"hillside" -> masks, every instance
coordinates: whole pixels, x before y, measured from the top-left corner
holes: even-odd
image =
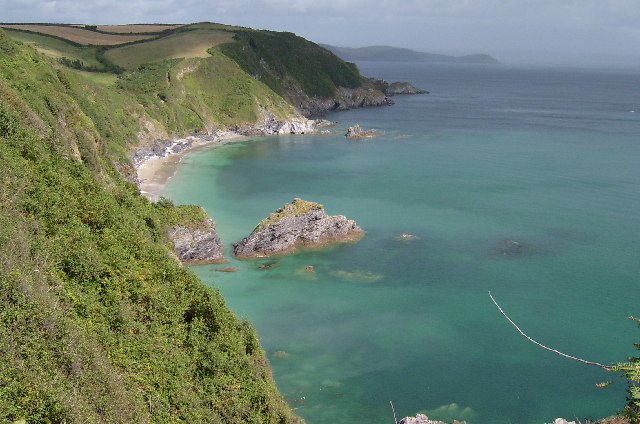
[[[192,135],[210,135],[221,129],[251,132],[268,123],[306,122],[301,114],[390,103],[381,90],[390,85],[361,77],[356,67],[315,44],[291,34],[205,23],[189,25],[86,26],[50,24],[0,24],[0,41],[0,307],[0,421],[86,423],[139,422],[300,423],[275,388],[268,362],[251,325],[235,317],[217,291],[209,289],[176,260],[167,232],[170,226],[205,220],[199,207],[175,206],[165,199],[154,204],[140,195],[132,157],[141,147]]]
[[[205,22],[187,25],[154,25],[86,26],[55,24],[0,24],[14,38],[32,45],[42,53],[57,60],[66,66],[83,71],[120,74],[163,63],[173,59],[206,59],[212,56],[221,61],[220,53],[233,61],[250,77],[264,84],[306,116],[323,113],[332,110],[341,110],[367,106],[376,106],[393,104],[377,84],[361,76],[355,65],[344,61],[329,51],[292,33],[257,30],[213,23]]]
[[[422,52],[404,48],[385,46],[373,46],[357,48],[330,46],[332,45],[320,44],[325,48],[331,51],[343,60],[354,61],[385,61],[408,62],[449,63],[482,64],[493,64],[500,63],[494,58],[485,54],[479,54],[459,56],[454,56]]]
[[[126,75],[118,83],[120,88],[95,83],[0,33],[0,293],[0,422],[112,423],[117,422],[234,422],[279,423],[298,422],[275,388],[267,360],[253,328],[233,315],[218,292],[204,286],[194,275],[173,258],[165,229],[170,222],[192,219],[199,209],[175,208],[170,202],[150,203],[121,174],[130,173],[129,153],[153,125],[159,133],[181,133],[206,126],[208,122],[235,123],[252,120],[258,105],[276,106],[283,100],[258,82],[244,75],[235,64],[221,55],[204,62],[170,61]],[[211,73],[226,66],[232,84],[229,106],[205,104],[189,107],[190,102],[205,101],[207,96],[195,93]],[[244,99],[247,91],[255,90],[258,100]],[[164,89],[168,100],[160,100],[154,93]],[[163,86],[166,74],[179,81]],[[210,115],[200,117],[194,112],[209,108]],[[282,113],[296,113],[282,102]],[[187,79],[185,66],[192,66]]]

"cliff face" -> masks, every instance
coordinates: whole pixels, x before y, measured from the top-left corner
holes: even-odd
[[[362,229],[353,221],[341,215],[333,216],[328,216],[321,204],[296,199],[291,203],[286,204],[260,223],[251,234],[233,245],[236,257],[245,258],[258,257],[289,253],[295,250],[297,246],[314,247],[323,246],[330,243],[355,240],[363,235]]]

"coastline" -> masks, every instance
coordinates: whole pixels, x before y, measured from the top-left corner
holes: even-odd
[[[263,123],[252,126],[243,127],[233,130],[219,130],[210,135],[196,136],[171,140],[156,140],[152,143],[143,147],[135,152],[132,158],[132,162],[136,171],[136,183],[142,195],[152,201],[157,201],[162,188],[175,173],[182,158],[188,153],[206,146],[220,145],[252,136],[263,136],[293,134],[326,134],[331,132],[320,128],[332,126],[337,123],[322,119],[314,120],[295,118],[289,121],[277,121],[272,116],[268,116]]]
[[[186,139],[179,139],[175,140],[159,154],[154,154],[146,156],[138,160],[134,160],[134,166],[136,170],[138,188],[143,196],[152,201],[157,201],[163,188],[169,180],[176,173],[179,164],[184,156],[189,153],[208,146],[217,145],[221,145],[246,138],[244,135],[229,131],[217,133],[214,137],[208,136],[203,138],[192,136]],[[182,147],[177,150],[173,148],[179,145]]]

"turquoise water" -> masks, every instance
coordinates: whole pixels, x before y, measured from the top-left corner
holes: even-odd
[[[490,290],[514,321],[534,338],[547,345],[588,360],[611,363],[633,355],[639,332],[627,316],[639,314],[637,290],[640,283],[640,136],[639,74],[625,71],[575,70],[361,63],[362,74],[408,81],[433,92],[427,96],[396,97],[396,106],[336,113],[328,116],[345,126],[356,123],[385,132],[381,137],[359,141],[346,140],[342,135],[269,137],[201,150],[185,157],[175,177],[167,185],[164,194],[178,203],[201,203],[215,219],[227,250],[271,211],[296,197],[323,203],[330,214],[343,214],[357,221],[367,232],[358,243],[280,257],[270,270],[258,270],[259,262],[231,260],[238,273],[218,273],[213,265],[193,268],[204,281],[221,290],[232,309],[255,324],[273,366],[277,383],[289,402],[311,424],[364,422],[387,423],[394,419],[388,401],[393,401],[399,417],[425,411],[433,419],[462,419],[474,423],[545,423],[557,417],[602,417],[616,412],[624,406],[625,383],[614,374],[554,355],[525,340],[500,314],[487,295]],[[505,240],[517,240],[525,251],[504,255]],[[415,234],[416,241],[396,240],[401,233]],[[612,386],[597,388],[596,382],[615,380]],[[308,264],[315,268],[314,274],[303,271]]]

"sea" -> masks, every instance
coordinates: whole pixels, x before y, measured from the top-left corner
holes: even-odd
[[[161,193],[178,204],[200,204],[215,218],[230,264],[191,267],[205,283],[221,291],[233,311],[256,326],[278,386],[291,407],[310,424],[386,423],[419,413],[448,422],[455,419],[474,424],[541,424],[562,416],[569,420],[606,417],[624,409],[627,383],[620,373],[572,360],[533,344],[514,327],[542,345],[590,361],[613,365],[637,354],[640,329],[628,316],[640,316],[640,69],[360,62],[361,74],[393,81],[408,81],[431,94],[394,97],[394,106],[331,113],[325,118],[339,122],[330,135],[293,135],[245,139],[235,143],[198,150],[186,156]],[[242,261],[232,258],[232,244],[250,233],[260,220],[295,197],[320,202],[329,214],[340,214],[355,220],[367,233],[358,242],[300,251],[290,256]],[[346,127],[356,124],[377,131],[377,138],[345,139]],[[239,267],[234,273],[217,272],[222,265]]]

